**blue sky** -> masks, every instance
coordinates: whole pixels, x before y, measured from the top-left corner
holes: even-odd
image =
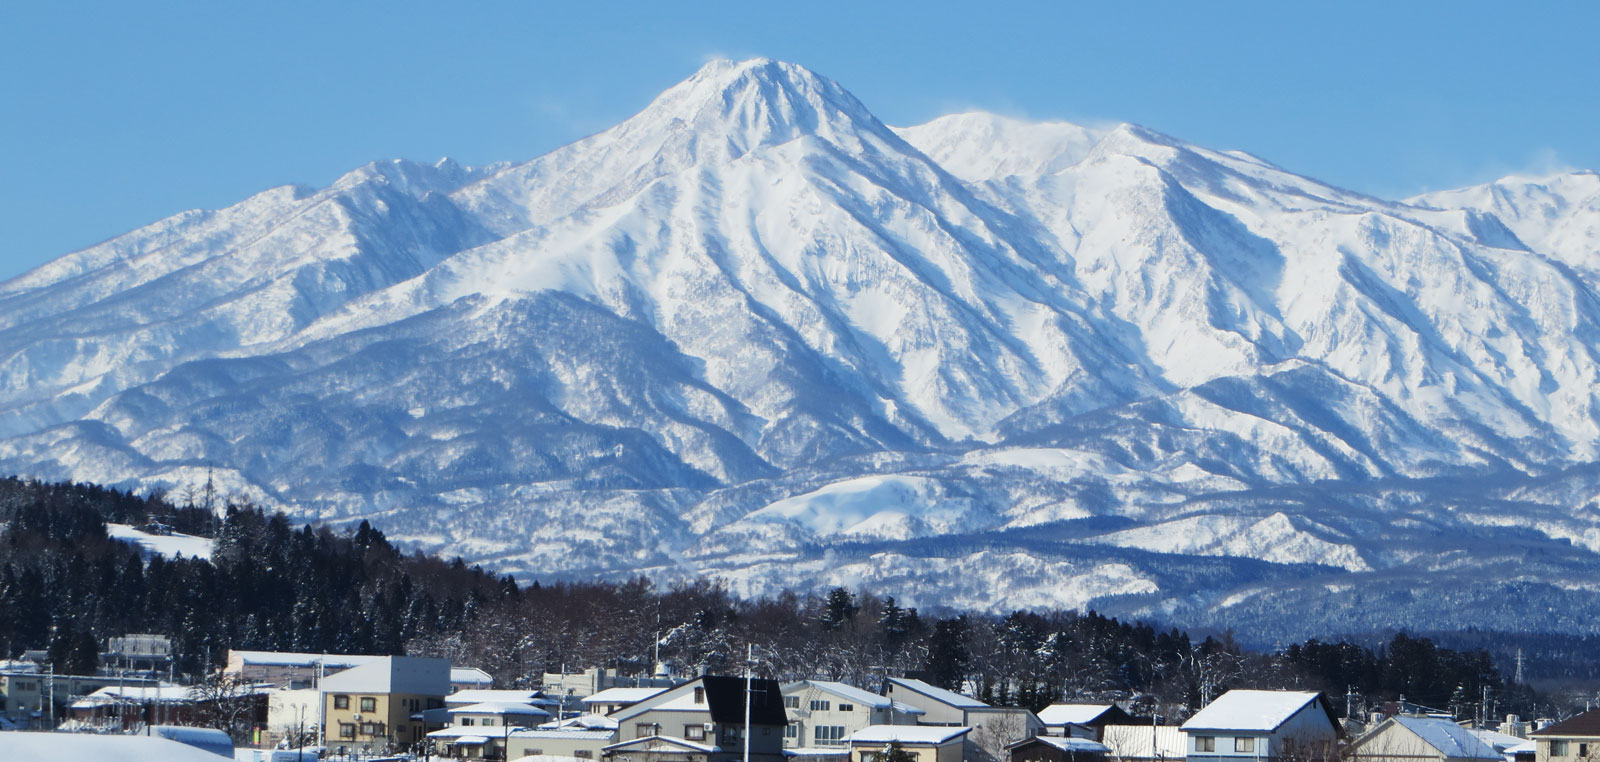
[[[1600,3],[1067,3],[1063,2],[477,3],[42,3],[0,2],[0,280],[50,259],[184,209],[222,207],[266,188],[293,182],[319,186],[371,159],[453,157],[468,163],[526,159],[622,120],[709,58],[765,56],[797,62],[839,81],[890,124],[914,124],[944,113],[979,108],[1028,118],[1139,123],[1210,147],[1245,149],[1303,174],[1389,198],[1481,182],[1508,174],[1599,167]]]

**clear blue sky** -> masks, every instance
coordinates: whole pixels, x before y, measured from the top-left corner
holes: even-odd
[[[912,124],[955,110],[980,108],[1028,118],[1136,122],[1210,147],[1243,149],[1328,182],[1388,197],[1482,182],[1510,173],[1600,167],[1600,3],[1261,2],[1121,3],[1005,2],[565,3],[262,2],[52,3],[5,0],[0,15],[0,279],[182,209],[222,207],[266,188],[292,182],[320,185],[371,159],[453,157],[468,163],[527,159],[625,118],[711,57],[771,57],[800,63],[839,81],[890,124]]]

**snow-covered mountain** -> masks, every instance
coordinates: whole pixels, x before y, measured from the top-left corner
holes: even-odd
[[[1208,150],[1131,124],[1099,129],[961,113],[909,128],[888,128],[840,85],[791,63],[714,61],[622,124],[529,161],[476,168],[383,161],[356,170],[325,189],[275,188],[220,211],[190,211],[75,253],[0,285],[0,471],[172,490],[200,484],[211,465],[225,490],[311,518],[340,523],[367,517],[395,538],[535,577],[716,574],[744,592],[860,583],[925,605],[1074,606],[1246,628],[1265,637],[1413,623],[1593,631],[1600,606],[1600,179],[1589,171],[1387,201],[1328,186],[1241,152]]]

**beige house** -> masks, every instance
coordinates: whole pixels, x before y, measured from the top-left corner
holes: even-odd
[[[921,680],[891,677],[887,682],[887,697],[893,701],[921,709],[924,713],[918,720],[919,724],[969,728],[973,731],[965,737],[964,759],[982,762],[997,762],[1006,758],[1010,744],[1041,734],[1045,726],[1036,714],[1024,708],[992,706],[976,699],[934,686]]]
[[[883,762],[890,748],[895,744],[915,758],[915,762],[962,762],[965,756],[965,738],[973,729],[969,727],[881,725],[867,727],[853,733],[846,739],[850,752],[850,762]]]
[[[1600,708],[1583,713],[1533,732],[1529,735],[1536,743],[1536,762],[1586,762],[1600,756]]]
[[[383,657],[379,659],[324,678],[321,687],[324,724],[325,745],[335,751],[389,752],[420,742],[425,736],[425,727],[410,717],[424,710],[442,707],[444,698],[450,691],[450,665],[445,659],[405,657]]]
[[[534,756],[543,755],[569,757],[587,760],[599,760],[604,748],[614,742],[617,733],[610,731],[578,730],[518,730],[511,733],[508,743],[509,758],[514,760],[524,756]]]
[[[1386,720],[1350,744],[1341,757],[1348,762],[1504,762],[1504,754],[1482,738],[1478,733],[1444,718],[1397,716]]]
[[[803,680],[786,684],[782,687],[785,709],[790,721],[782,744],[787,749],[837,748],[842,752],[847,745],[845,737],[870,725],[915,725],[924,711],[843,683],[813,680]]]

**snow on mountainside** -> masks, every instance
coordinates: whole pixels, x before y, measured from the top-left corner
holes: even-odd
[[[1591,172],[1386,201],[1335,188],[1240,152],[1212,151],[1132,124],[1098,129],[969,113],[891,129],[837,83],[790,63],[714,61],[618,126],[526,162],[478,168],[380,161],[321,190],[279,187],[217,212],[187,212],[63,258],[0,286],[0,470],[148,488],[195,484],[209,463],[223,486],[247,498],[336,524],[367,517],[394,537],[528,575],[718,575],[746,593],[861,583],[914,601],[996,608],[1066,605],[1251,628],[1266,638],[1417,621],[1465,627],[1512,600],[1538,604],[1513,620],[1528,628],[1591,631],[1600,600],[1600,494],[1596,271],[1600,191]]]

